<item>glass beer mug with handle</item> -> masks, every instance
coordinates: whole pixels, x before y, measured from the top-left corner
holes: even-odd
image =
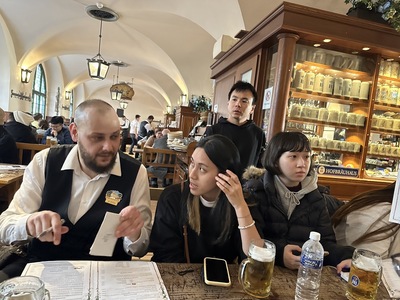
[[[363,249],[356,249],[353,254],[348,283],[347,282],[346,295],[347,299],[354,300],[371,300],[375,299],[380,282],[382,267],[382,260],[380,255],[371,251]]]
[[[50,300],[50,296],[49,291],[45,289],[45,286],[43,282],[40,278],[33,276],[21,276],[19,277],[15,277],[2,282],[0,285],[0,300]]]
[[[250,295],[257,298],[265,298],[269,296],[271,289],[271,285],[274,266],[276,249],[274,244],[271,242],[263,239],[259,239],[251,242],[248,253],[248,258],[242,261],[239,268],[238,278],[245,292]]]

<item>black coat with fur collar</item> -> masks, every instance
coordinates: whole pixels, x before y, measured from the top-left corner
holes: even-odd
[[[348,246],[340,246],[336,244],[336,240],[328,212],[326,203],[325,194],[320,192],[318,188],[307,194],[300,200],[300,204],[295,208],[290,218],[288,218],[274,185],[273,176],[266,171],[255,168],[245,171],[244,178],[248,180],[244,185],[244,190],[247,197],[253,201],[257,201],[264,219],[265,227],[263,231],[264,238],[273,242],[276,246],[276,258],[275,263],[280,266],[284,266],[283,259],[283,253],[286,245],[291,244],[302,246],[309,238],[310,231],[318,231],[321,235],[321,243],[329,255],[324,258],[324,264],[335,266],[343,260],[351,258],[355,248]]]

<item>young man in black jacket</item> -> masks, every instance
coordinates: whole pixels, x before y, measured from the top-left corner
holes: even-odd
[[[221,117],[217,124],[207,127],[204,137],[215,134],[221,134],[232,140],[239,150],[242,166],[242,170],[251,165],[260,166],[260,158],[264,150],[265,144],[265,135],[261,128],[256,125],[250,118],[251,115],[254,111],[257,100],[257,93],[254,87],[249,82],[237,81],[232,87],[228,95],[228,118]]]

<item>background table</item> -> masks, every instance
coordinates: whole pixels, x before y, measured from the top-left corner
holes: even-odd
[[[201,272],[202,268],[202,264],[182,264],[158,263],[157,265],[171,300],[180,299],[256,299],[244,293],[237,279],[238,273],[238,265],[229,265],[230,274],[232,283],[231,287],[219,287],[206,285],[202,279]],[[268,300],[281,299],[294,299],[294,295],[297,276],[297,271],[289,270],[285,268],[275,266],[274,271],[272,285],[272,293],[269,297]],[[320,300],[336,300],[347,299],[345,296],[345,288],[346,284],[336,273],[336,269],[329,267],[324,267],[322,273],[319,297]],[[390,299],[385,287],[381,283],[376,300]],[[186,270],[193,270],[193,272],[186,273],[185,275],[179,275],[178,272]]]
[[[0,164],[0,166],[16,166],[15,168],[9,169],[11,170],[0,169],[0,198],[4,198],[8,205],[8,203],[10,203],[15,193],[19,188],[22,181],[23,176],[24,172],[26,166],[22,166],[19,168],[17,167],[18,165]]]

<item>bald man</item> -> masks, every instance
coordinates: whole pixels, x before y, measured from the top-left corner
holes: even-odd
[[[132,255],[141,257],[146,254],[151,227],[150,196],[146,169],[138,161],[119,151],[120,139],[120,125],[118,117],[111,105],[101,100],[86,100],[78,106],[75,113],[75,122],[70,125],[71,137],[78,145],[65,145],[44,150],[38,153],[27,167],[21,187],[16,193],[8,209],[0,215],[0,242],[7,243],[32,237],[26,261],[56,260],[130,260]],[[117,214],[119,222],[113,235],[118,238],[111,257],[91,255],[89,251],[107,211]],[[15,276],[23,270],[16,268],[9,270],[3,269],[3,276]],[[52,228],[52,232],[39,236],[46,228]],[[107,191],[113,191],[114,198],[106,197]]]

